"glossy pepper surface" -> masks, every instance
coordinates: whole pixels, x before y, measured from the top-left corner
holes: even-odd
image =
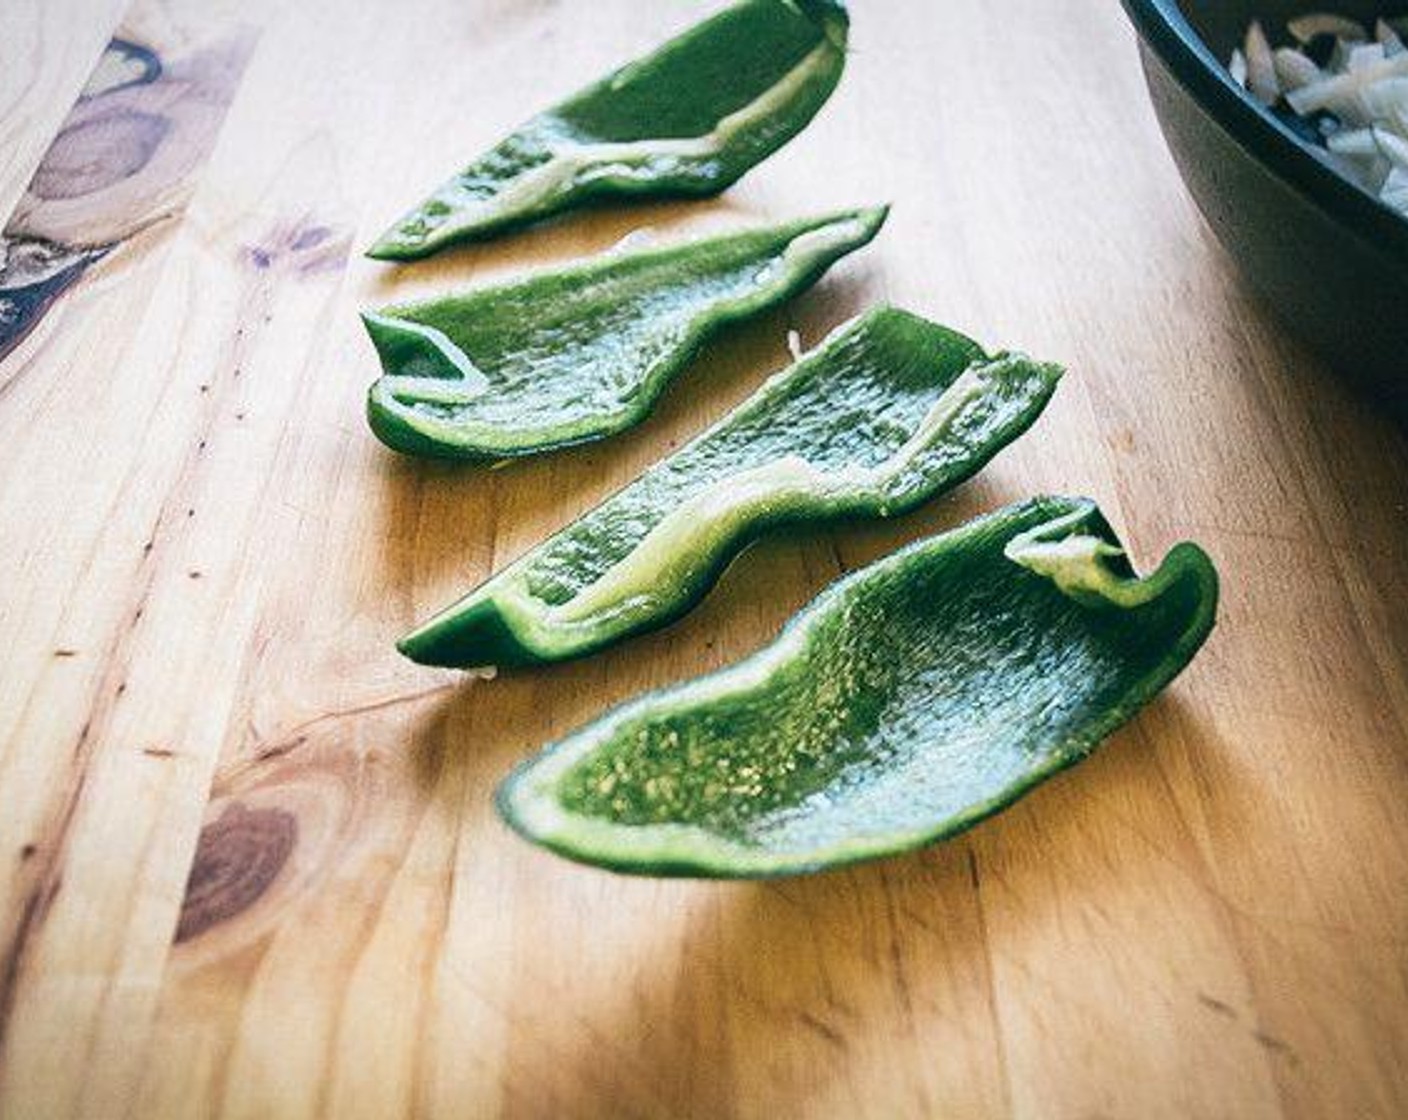
[[[530,120],[472,162],[396,222],[369,250],[368,256],[396,261],[424,257],[453,242],[480,239],[599,199],[636,196],[704,196],[719,193],[801,131],[831,95],[844,68],[848,23],[846,7],[838,0],[742,0]]]
[[[920,847],[968,828],[1087,755],[1183,669],[1214,626],[1218,578],[1207,556],[1193,544],[1177,544],[1151,576],[1138,578],[1100,512],[1087,501],[1047,497],[1002,510],[944,535],[922,540],[839,581],[795,617],[774,644],[732,667],[627,703],[520,766],[499,789],[498,804],[504,818],[527,839],[571,858],[622,872],[752,878],[814,871]]]
[[[642,421],[666,387],[690,362],[704,342],[729,324],[765,311],[814,283],[835,260],[871,241],[885,219],[886,207],[831,215],[632,252],[625,251],[498,285],[393,307],[362,316],[385,370],[368,393],[368,421],[386,445],[409,454],[491,461],[603,438]]]
[[[882,307],[848,323],[707,430],[594,509],[537,546],[400,642],[402,653],[424,663],[474,667],[554,661],[581,656],[636,633],[656,628],[684,614],[705,594],[739,550],[769,528],[843,518],[882,518],[905,512],[968,478],[1034,422],[1054,390],[1061,368],[1014,354],[987,355],[978,344],[956,332],[900,310]]]

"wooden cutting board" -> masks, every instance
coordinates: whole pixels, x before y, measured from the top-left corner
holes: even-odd
[[[0,1108],[6,1120],[64,1117],[1224,1117],[1408,1115],[1408,459],[1403,438],[1280,332],[1244,291],[1195,214],[1159,138],[1118,6],[1022,0],[856,0],[851,65],[814,126],[719,201],[609,209],[397,270],[357,254],[405,204],[522,118],[690,22],[710,5],[629,0],[300,0],[5,0],[0,19],[0,213],[15,211],[5,241],[75,270],[26,295],[29,331],[0,364]],[[924,853],[816,878],[738,885],[628,880],[565,863],[516,841],[492,814],[490,790],[513,761],[621,698],[740,658],[831,579],[907,540],[1040,490],[1097,496],[1146,567],[1184,536],[1204,543],[1225,575],[1220,629],[1184,678],[1092,759],[967,836]],[[883,299],[1071,367],[1039,426],[958,494],[901,523],[776,539],[746,555],[705,605],[677,626],[581,663],[475,683],[414,667],[393,652],[394,637],[703,427],[786,361],[789,328],[809,346],[843,319]],[[489,472],[401,460],[378,446],[361,418],[373,361],[356,309],[600,251],[638,228],[666,237],[882,200],[896,203],[888,228],[805,297],[714,344],[650,422],[622,439]],[[92,119],[131,143],[93,146]]]

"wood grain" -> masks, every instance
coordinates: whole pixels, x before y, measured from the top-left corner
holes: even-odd
[[[173,25],[165,6],[139,2],[107,45],[62,127],[43,156],[0,237],[0,362],[18,347],[60,299],[91,268],[153,228],[179,217],[196,175],[210,153],[253,46],[255,35],[251,27]]]
[[[76,0],[57,5],[44,0],[10,0],[0,10],[0,48],[4,64],[0,69],[0,149],[6,156],[0,167],[0,215],[9,216],[39,161],[92,70],[126,5],[124,0]]]
[[[1280,331],[1245,293],[1184,195],[1144,97],[1131,37],[1114,6],[978,0],[857,4],[849,73],[813,127],[718,201],[603,210],[398,270],[351,255],[423,189],[525,116],[687,23],[710,5],[421,0],[409,4],[141,2],[187,36],[234,15],[259,37],[182,217],[91,270],[0,371],[14,386],[0,397],[0,633],[0,1117],[631,1116],[1395,1117],[1408,1112],[1408,593],[1408,462],[1403,437]],[[750,652],[825,583],[906,540],[1039,490],[1096,496],[1147,566],[1179,537],[1200,539],[1222,568],[1226,598],[1214,640],[1167,696],[1087,762],[964,838],[921,854],[833,874],[763,885],[625,880],[560,862],[513,839],[491,813],[490,791],[513,760],[621,698]],[[390,648],[395,636],[692,435],[785,361],[789,327],[806,341],[882,299],[1072,368],[1039,427],[952,498],[902,522],[769,541],[740,560],[706,604],[678,625],[581,663],[475,682],[410,666]],[[617,440],[488,472],[396,459],[369,437],[360,413],[376,361],[355,320],[357,307],[586,255],[643,226],[673,234],[886,200],[897,205],[884,233],[806,296],[719,341],[641,429]],[[0,134],[37,162],[118,14],[92,0],[5,6],[6,26],[44,90],[0,96]],[[52,34],[62,9],[89,46]]]

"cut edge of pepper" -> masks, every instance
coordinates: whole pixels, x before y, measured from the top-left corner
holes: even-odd
[[[463,426],[416,414],[394,396],[389,380],[410,380],[385,371],[393,355],[413,348],[425,356],[418,359],[458,373],[461,378],[484,377],[467,353],[442,332],[404,316],[425,302],[390,305],[360,315],[385,372],[368,388],[366,408],[369,427],[384,445],[403,454],[484,464],[549,452],[608,438],[643,422],[678,373],[710,335],[728,325],[782,303],[816,283],[835,263],[873,242],[886,221],[892,205],[885,203],[771,225],[761,225],[652,247],[585,266],[594,270],[664,259],[696,247],[759,234],[785,233],[790,239],[775,258],[784,263],[774,283],[713,307],[706,321],[696,324],[679,346],[680,360],[640,386],[631,407],[618,410],[593,427],[585,422],[551,428],[521,429],[505,440],[490,426],[480,425],[477,436],[466,437]],[[491,294],[542,278],[582,269],[576,264],[539,270],[510,281],[445,294],[438,299]],[[835,230],[837,239],[793,258],[791,254],[805,237]],[[445,377],[447,387],[456,384],[453,378]]]
[[[522,557],[425,622],[397,643],[398,651],[415,662],[434,666],[462,667],[492,664],[508,667],[561,661],[584,656],[602,647],[600,643],[575,643],[569,638],[554,646],[532,638],[533,626],[524,622],[523,607],[516,594],[500,595],[494,587],[512,576]],[[740,412],[759,406],[772,394],[783,392],[802,365],[825,360],[826,352],[854,333],[862,332],[886,315],[907,318],[970,343],[976,352],[967,370],[1000,367],[1021,360],[1031,376],[1030,398],[1020,412],[1009,418],[1003,438],[994,439],[971,455],[957,476],[943,483],[911,487],[910,492],[876,496],[878,507],[869,514],[880,518],[898,515],[970,478],[1036,422],[1049,402],[1064,371],[1061,366],[1007,353],[987,356],[975,341],[903,309],[882,304],[838,326],[813,350],[768,378],[755,393],[695,438],[696,443],[734,421]],[[680,609],[663,612],[651,626],[632,628],[607,644],[668,624],[691,607],[695,599]],[[942,390],[934,408],[964,379],[961,373]],[[484,651],[485,657],[465,653],[469,650]]]

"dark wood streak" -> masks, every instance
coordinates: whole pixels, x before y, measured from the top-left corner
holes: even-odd
[[[1256,1029],[1253,1033],[1254,1039],[1266,1050],[1283,1058],[1294,1066],[1299,1064],[1299,1058],[1292,1046],[1283,1040],[1266,1032]]]
[[[115,635],[100,660],[109,667],[96,686],[90,711],[72,747],[70,765],[73,778],[52,816],[40,833],[44,842],[21,864],[32,897],[52,900],[58,888],[60,871],[67,853],[71,825],[91,774],[90,759],[125,688],[123,675],[155,581],[161,555],[197,511],[185,503],[194,490],[203,459],[192,455],[174,482],[137,559],[138,580],[128,623]],[[208,404],[198,434],[209,437],[229,403],[235,379],[247,362],[250,349],[258,343],[260,331],[247,329],[247,323],[268,322],[267,309],[272,305],[279,284],[334,270],[334,262],[345,259],[351,236],[347,227],[310,226],[327,232],[310,240],[304,235],[310,224],[302,220],[278,225],[262,242],[280,259],[278,268],[254,271],[234,317],[238,325],[228,343],[227,374],[201,387]],[[42,910],[0,916],[0,1064],[16,987],[22,981],[25,958],[41,929],[48,902]],[[190,923],[197,920],[193,913],[178,930],[177,940],[196,936]],[[302,239],[302,247],[290,253],[291,244]],[[399,697],[370,706],[401,702]],[[146,752],[148,758],[164,756]]]
[[[50,854],[31,842],[21,849],[23,863],[44,862],[41,874],[36,877],[26,896],[11,938],[0,954],[0,1054],[6,1041],[19,985],[26,952],[32,937],[43,923],[62,885],[62,874],[52,857],[45,862],[34,857]],[[84,783],[81,777],[77,788],[66,807],[60,828],[66,832],[71,822]],[[80,738],[87,737],[86,725]]]
[[[848,1045],[846,1039],[840,1032],[820,1018],[807,1011],[803,1010],[798,1012],[799,1021],[820,1037],[840,1050],[848,1050]]]
[[[176,945],[192,939],[213,927],[234,918],[258,901],[280,874],[296,845],[298,829],[295,815],[280,808],[250,808],[237,801],[227,804],[218,818],[204,827],[199,838],[174,939]]]
[[[24,340],[56,301],[78,280],[90,266],[108,254],[109,248],[73,249],[38,240],[12,241],[0,236],[0,361]],[[8,388],[12,379],[0,381],[0,395]]]
[[[43,900],[43,907],[27,905],[12,925],[8,915],[0,915],[0,974],[0,1065],[4,1059],[4,1049],[16,993],[26,956],[59,889],[72,826],[92,772],[89,764],[95,745],[120,699],[121,677],[156,578],[151,549],[144,549],[138,570],[140,575],[130,622],[113,636],[102,662],[108,667],[95,687],[92,703],[70,751],[71,782],[53,815],[41,833],[45,840],[42,847],[36,846],[24,865],[30,885],[27,898]],[[161,534],[166,517],[163,512],[152,532]],[[189,479],[183,478],[177,485],[183,492],[189,487]]]
[[[25,957],[32,938],[43,923],[62,885],[59,844],[48,844],[42,849],[31,841],[21,851],[23,863],[39,864],[9,940],[0,949],[0,1056],[3,1054]],[[77,778],[64,804],[53,833],[61,838],[66,838],[87,782],[88,772],[86,767],[79,769]],[[92,725],[91,717],[80,730],[73,752],[75,758],[86,759]]]
[[[6,953],[0,966],[0,1041],[4,1040],[6,1029],[10,1020],[18,985],[21,957],[19,952]],[[25,900],[17,924],[17,942],[23,945],[33,928],[41,921],[46,907],[46,892],[41,888],[30,891]]]
[[[93,195],[47,201],[30,192],[0,240],[0,362],[37,323],[61,293],[77,281],[88,266],[124,246],[124,240],[180,212],[179,195],[210,150],[254,42],[247,29],[164,65],[154,51],[138,50],[135,76],[132,51],[124,51],[123,73],[101,64],[81,101],[90,113],[110,95],[129,96],[162,89],[160,78],[174,73],[173,87],[161,95],[157,109],[177,121],[140,171]],[[91,757],[126,686],[120,679],[155,579],[157,553],[165,540],[181,532],[178,515],[193,487],[201,459],[193,455],[172,487],[138,559],[138,579],[129,621],[112,639],[103,662],[111,667],[99,680],[86,718],[70,752],[70,780],[38,833],[43,842],[26,844],[20,853],[20,906],[0,918],[0,1066],[17,995],[25,980],[27,958],[60,889],[74,819],[86,794]],[[350,246],[350,231],[305,218],[280,225],[268,244],[274,268],[251,277],[230,347],[229,377],[201,388],[209,402],[201,435],[211,432],[252,343],[246,323],[270,322],[269,309],[279,283],[339,270]],[[251,810],[265,821],[263,854],[236,893],[211,891],[220,878],[198,864],[176,939],[185,941],[255,901],[276,877],[292,849],[297,830],[292,815],[276,810]],[[50,283],[42,301],[31,302],[9,321],[2,319],[7,300],[43,279]],[[176,750],[159,746],[143,752],[150,759],[175,758]],[[48,272],[17,274],[14,262],[38,263]],[[115,236],[92,236],[109,219]],[[126,202],[108,212],[106,203],[121,196]],[[179,119],[183,111],[192,119],[185,128]],[[228,840],[214,850],[231,852]],[[9,384],[0,378],[0,396]]]
[[[1237,1018],[1237,1014],[1234,1008],[1225,1002],[1202,992],[1198,992],[1197,997],[1200,1003],[1212,1011],[1231,1018]]]

